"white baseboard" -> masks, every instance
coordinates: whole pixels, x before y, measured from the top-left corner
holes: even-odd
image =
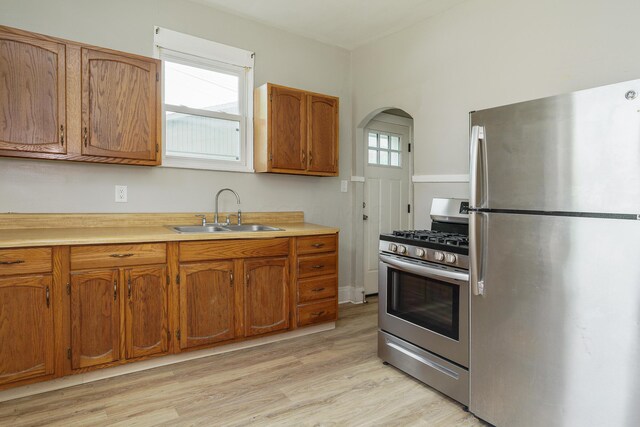
[[[460,175],[416,175],[412,176],[412,182],[417,183],[469,183],[469,175]]]
[[[104,379],[182,362],[234,351],[299,337],[311,334],[335,329],[335,322],[307,327],[280,334],[268,336],[207,349],[164,356],[160,357],[80,374],[72,375],[38,383],[31,384],[6,390],[0,392],[0,402],[11,400],[33,395],[92,382]]]
[[[338,300],[340,304],[345,303],[350,303],[359,304],[363,302],[363,294],[364,288],[359,288],[354,285],[352,285],[343,288],[339,288]]]

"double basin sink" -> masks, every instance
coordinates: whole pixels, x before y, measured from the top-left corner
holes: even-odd
[[[208,233],[231,232],[252,232],[275,231],[283,231],[283,229],[260,224],[232,225],[209,224],[205,225],[170,226],[171,229],[179,233]]]

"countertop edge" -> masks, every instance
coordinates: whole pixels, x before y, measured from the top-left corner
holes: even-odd
[[[193,233],[194,234],[179,233],[172,230],[167,226],[137,227],[103,227],[65,228],[17,229],[6,229],[0,230],[0,249],[52,246],[75,246],[82,245],[105,244],[148,243],[190,241],[244,239],[264,239],[307,236],[339,233],[339,228],[324,226],[305,222],[303,223],[275,223],[267,224],[275,227],[282,228],[284,231],[249,232]]]

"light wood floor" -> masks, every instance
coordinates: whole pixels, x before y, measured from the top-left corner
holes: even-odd
[[[85,426],[117,425],[130,426],[168,425],[242,426],[247,425],[325,426],[476,426],[485,424],[463,410],[462,406],[392,367],[383,365],[376,355],[377,302],[372,298],[367,305],[340,305],[340,319],[335,330],[145,371],[7,402],[0,403],[0,426],[48,425]]]

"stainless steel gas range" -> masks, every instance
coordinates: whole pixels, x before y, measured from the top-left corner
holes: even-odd
[[[393,231],[393,233],[380,235],[379,254],[379,313],[378,356],[384,361],[402,370],[465,405],[469,404],[469,299],[470,295],[468,265],[468,201],[460,199],[434,199],[431,208],[432,230]]]

